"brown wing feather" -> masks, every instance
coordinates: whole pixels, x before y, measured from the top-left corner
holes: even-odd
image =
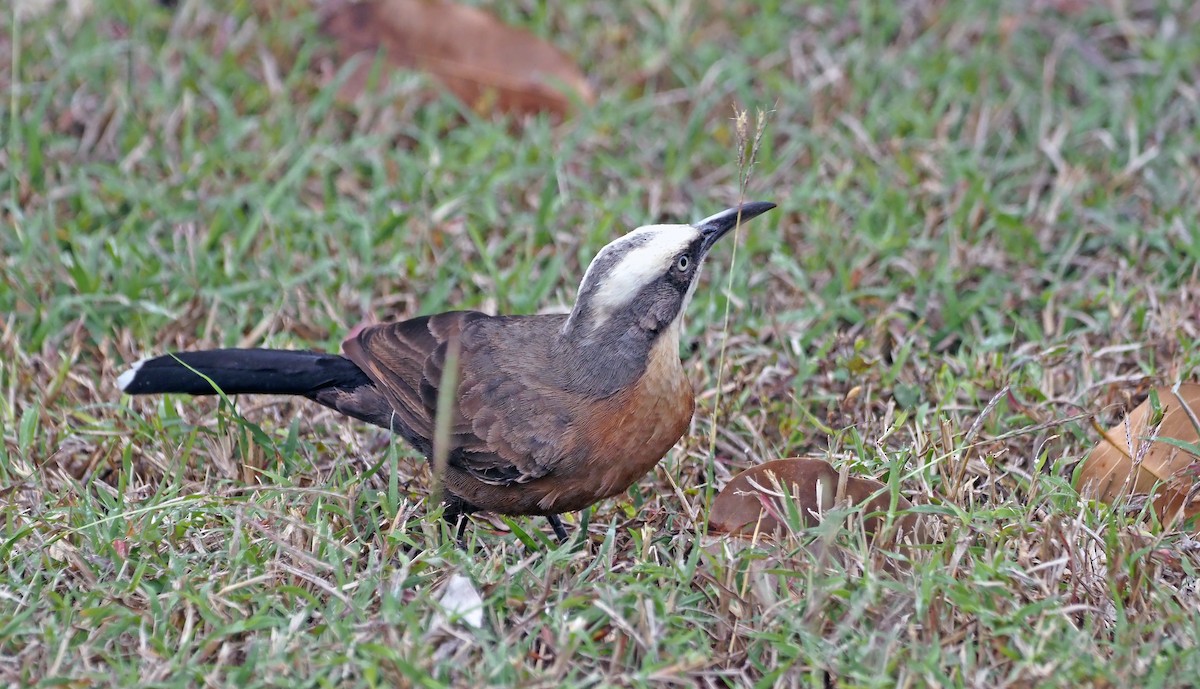
[[[546,380],[548,348],[561,319],[553,316],[526,317],[520,328],[504,327],[513,318],[491,317],[475,312],[453,312],[366,328],[342,344],[346,355],[368,374],[396,409],[397,430],[426,455],[431,453],[438,394],[450,340],[458,338],[460,375],[451,424],[450,464],[482,482],[499,485],[525,483],[544,476],[563,462],[577,462],[572,410],[580,407],[577,399]]]
[[[480,481],[497,484],[526,483],[580,461],[573,420],[575,415],[588,407],[575,395],[565,392],[552,375],[552,346],[562,319],[555,316],[498,318],[473,328],[463,336],[463,363],[458,398],[460,414],[470,422],[473,434],[484,441],[483,453],[467,447],[463,457],[466,470]],[[507,327],[515,320],[521,321],[520,327]]]
[[[343,352],[373,380],[394,408],[396,429],[425,454],[429,453],[436,412],[436,392],[430,405],[422,389],[430,384],[425,377],[428,359],[450,338],[455,337],[468,323],[488,316],[477,312],[450,312],[364,328],[343,342]],[[432,384],[435,391],[440,379],[440,371]]]

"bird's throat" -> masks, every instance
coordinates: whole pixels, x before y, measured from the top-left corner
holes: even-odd
[[[676,379],[682,378],[682,363],[680,359],[679,346],[682,327],[682,312],[658,336],[651,346],[644,375],[647,384],[654,384],[657,378],[671,378],[671,386],[677,385]]]

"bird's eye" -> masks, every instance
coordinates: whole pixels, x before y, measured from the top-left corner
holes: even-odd
[[[678,270],[682,272],[687,270],[690,264],[690,258],[686,255],[680,255],[677,260],[676,266]]]

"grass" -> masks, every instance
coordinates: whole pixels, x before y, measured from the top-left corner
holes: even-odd
[[[538,118],[517,124],[462,108],[422,76],[405,73],[354,105],[335,100],[337,67],[307,2],[182,3],[173,10],[119,0],[97,0],[85,14],[3,15],[0,48],[4,89],[0,243],[0,680],[20,686],[652,686],[1189,687],[1200,672],[1199,549],[1188,533],[1080,498],[1069,484],[1074,467],[1099,438],[1090,423],[1113,424],[1154,385],[1198,378],[1200,266],[1200,12],[1192,2],[904,3],[499,3],[492,10],[567,49],[598,84],[598,105],[559,126]],[[469,555],[448,545],[424,465],[381,433],[305,403],[276,399],[122,399],[112,381],[130,360],[169,349],[240,345],[337,349],[341,334],[365,318],[394,319],[456,307],[523,313],[569,305],[585,264],[605,242],[640,223],[697,220],[738,200],[734,107],[770,111],[749,198],[781,205],[746,228],[732,270],[730,246],[715,252],[689,314],[685,366],[699,394],[694,427],[648,478],[574,520],[588,535],[572,547],[549,547],[541,520],[476,520]],[[938,518],[937,538],[897,572],[853,529],[830,522],[781,545],[744,548],[698,536],[711,492],[744,466],[800,454],[881,479]],[[436,601],[452,575],[466,575],[485,600],[482,629],[446,621]],[[726,350],[719,409],[716,369]]]

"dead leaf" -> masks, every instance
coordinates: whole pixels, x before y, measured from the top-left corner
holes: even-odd
[[[52,542],[45,551],[50,558],[60,562],[64,562],[73,558],[76,554],[76,548],[64,539],[59,539]]]
[[[1132,496],[1149,496],[1160,520],[1168,526],[1182,519],[1185,523],[1200,515],[1200,498],[1194,494],[1200,483],[1200,457],[1164,440],[1169,439],[1191,444],[1200,444],[1200,436],[1184,404],[1196,415],[1200,417],[1200,384],[1179,385],[1179,397],[1168,387],[1155,388],[1164,415],[1153,442],[1154,428],[1147,425],[1152,411],[1149,398],[1132,411],[1123,422],[1103,433],[1103,438],[1084,461],[1077,479],[1077,488],[1084,494],[1110,504]]]
[[[527,31],[507,25],[485,11],[444,0],[370,0],[363,2],[334,0],[323,5],[321,30],[337,41],[340,57],[345,60],[362,53],[364,57],[339,94],[348,99],[356,98],[365,88],[376,50],[382,50],[390,67],[424,70],[434,75],[455,95],[476,111],[494,110],[518,114],[546,111],[562,118],[572,109],[572,96],[587,104],[594,102],[595,95],[583,72],[561,51]]]
[[[890,497],[880,482],[872,479],[846,476],[844,486],[839,486],[840,474],[828,463],[819,459],[790,458],[771,461],[748,469],[733,478],[715,498],[709,516],[710,532],[746,537],[758,535],[778,536],[786,531],[787,498],[794,500],[805,525],[815,526],[825,512],[836,507],[861,506],[865,515],[864,530],[872,537],[885,523],[885,515],[870,513],[888,512]],[[910,534],[916,543],[927,540],[924,526],[916,514],[906,514],[895,519],[895,534],[890,535],[889,542],[897,542]],[[906,510],[913,505],[906,499],[898,496],[897,511]]]

